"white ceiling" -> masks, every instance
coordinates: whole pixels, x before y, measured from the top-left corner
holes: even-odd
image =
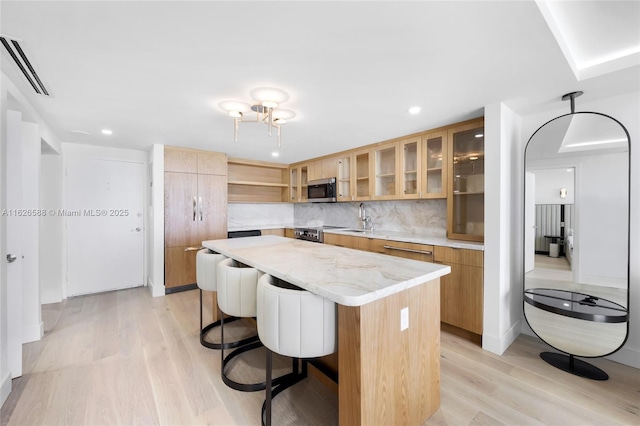
[[[580,89],[586,93],[576,104],[640,90],[640,53],[633,51],[640,43],[640,2],[572,2],[571,9],[555,4],[537,6],[533,1],[497,2],[267,2],[163,1],[123,2],[1,1],[0,6],[0,33],[20,40],[53,94],[50,98],[36,95],[19,75],[3,49],[1,69],[19,86],[61,141],[143,149],[155,143],[183,146],[226,152],[232,156],[291,163],[483,115],[483,106],[501,101],[521,115],[564,107],[560,95]],[[267,138],[265,125],[242,124],[239,130],[239,143],[233,144],[233,120],[216,106],[224,99],[249,99],[249,91],[260,86],[272,86],[287,90],[291,99],[281,106],[295,111],[298,116],[283,127],[281,156],[274,160],[275,138]],[[580,64],[627,48],[622,59],[610,57],[595,71],[580,74]],[[420,106],[423,112],[414,116],[407,113],[410,106]],[[594,27],[583,25],[595,16],[603,16]],[[110,137],[99,133],[104,127],[114,130]],[[81,130],[91,135],[70,134],[70,130]]]

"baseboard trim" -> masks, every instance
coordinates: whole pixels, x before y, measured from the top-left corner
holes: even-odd
[[[195,284],[190,284],[176,287],[172,287],[170,288],[165,287],[165,293],[168,294],[184,291],[190,290],[197,289],[197,284],[193,283]]]
[[[502,355],[507,348],[513,343],[520,333],[522,320],[519,320],[511,326],[506,332],[499,336],[492,336],[487,334],[483,334],[482,339],[482,348],[495,354]]]
[[[63,298],[62,297],[62,291],[54,290],[50,290],[48,291],[43,291],[40,296],[41,296],[41,304],[49,304],[62,302]]]
[[[160,297],[165,295],[165,289],[164,285],[154,285],[153,281],[149,278],[147,281],[147,287],[148,287],[152,297]]]
[[[0,407],[3,407],[2,406],[7,399],[12,389],[11,373],[6,373],[8,374],[4,377],[0,386]]]
[[[22,344],[38,341],[44,336],[44,325],[42,321],[38,322],[40,323],[30,326],[23,327],[23,337]]]

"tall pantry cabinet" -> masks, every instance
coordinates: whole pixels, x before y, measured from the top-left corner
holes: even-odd
[[[183,286],[196,284],[195,260],[197,251],[204,240],[227,238],[227,154],[172,147],[165,147],[165,186],[164,190],[165,222],[165,290],[167,294]]]

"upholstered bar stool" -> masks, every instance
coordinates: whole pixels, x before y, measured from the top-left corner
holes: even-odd
[[[255,269],[229,258],[221,261],[217,267],[217,285],[218,307],[222,313],[236,317],[251,318],[256,317],[256,291],[258,279],[263,273]],[[224,348],[224,315],[221,315],[221,342],[222,346],[221,355],[221,375],[223,382],[233,389],[249,392],[265,389],[265,382],[248,384],[235,381],[229,378],[228,374],[230,369],[229,363],[235,358],[243,353],[262,346],[257,335],[251,337],[245,346],[239,347],[225,357]]]
[[[207,334],[213,329],[220,326],[221,320],[215,321],[203,327],[203,291],[217,292],[217,267],[218,263],[226,258],[225,256],[214,252],[208,249],[201,249],[196,255],[196,280],[200,295],[200,341],[203,346],[213,349],[221,349],[221,344],[206,340]],[[231,349],[247,343],[241,340],[239,341],[226,343],[225,349]],[[237,318],[227,318],[227,322],[233,321]]]
[[[335,352],[337,347],[336,316],[336,303],[314,294],[265,273],[259,280],[257,290],[257,314],[258,334],[267,351],[266,362],[266,397],[262,409],[262,423],[271,426],[271,405],[273,397],[306,377],[307,373],[306,358],[322,357]],[[294,368],[292,373],[281,378],[282,382],[274,388],[272,381],[272,352],[294,358]],[[298,358],[303,359],[301,372],[298,368]]]

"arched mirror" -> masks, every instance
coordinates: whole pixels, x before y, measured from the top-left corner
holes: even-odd
[[[599,357],[611,354],[623,345],[628,335],[629,279],[629,197],[630,139],[626,128],[611,116],[593,112],[575,112],[575,99],[582,92],[575,92],[562,97],[571,100],[571,113],[556,118],[541,126],[531,137],[525,149],[524,292],[524,311],[527,322],[536,335],[562,353],[544,352],[540,356],[552,365],[577,375],[604,381],[609,377],[604,371],[576,357]]]

